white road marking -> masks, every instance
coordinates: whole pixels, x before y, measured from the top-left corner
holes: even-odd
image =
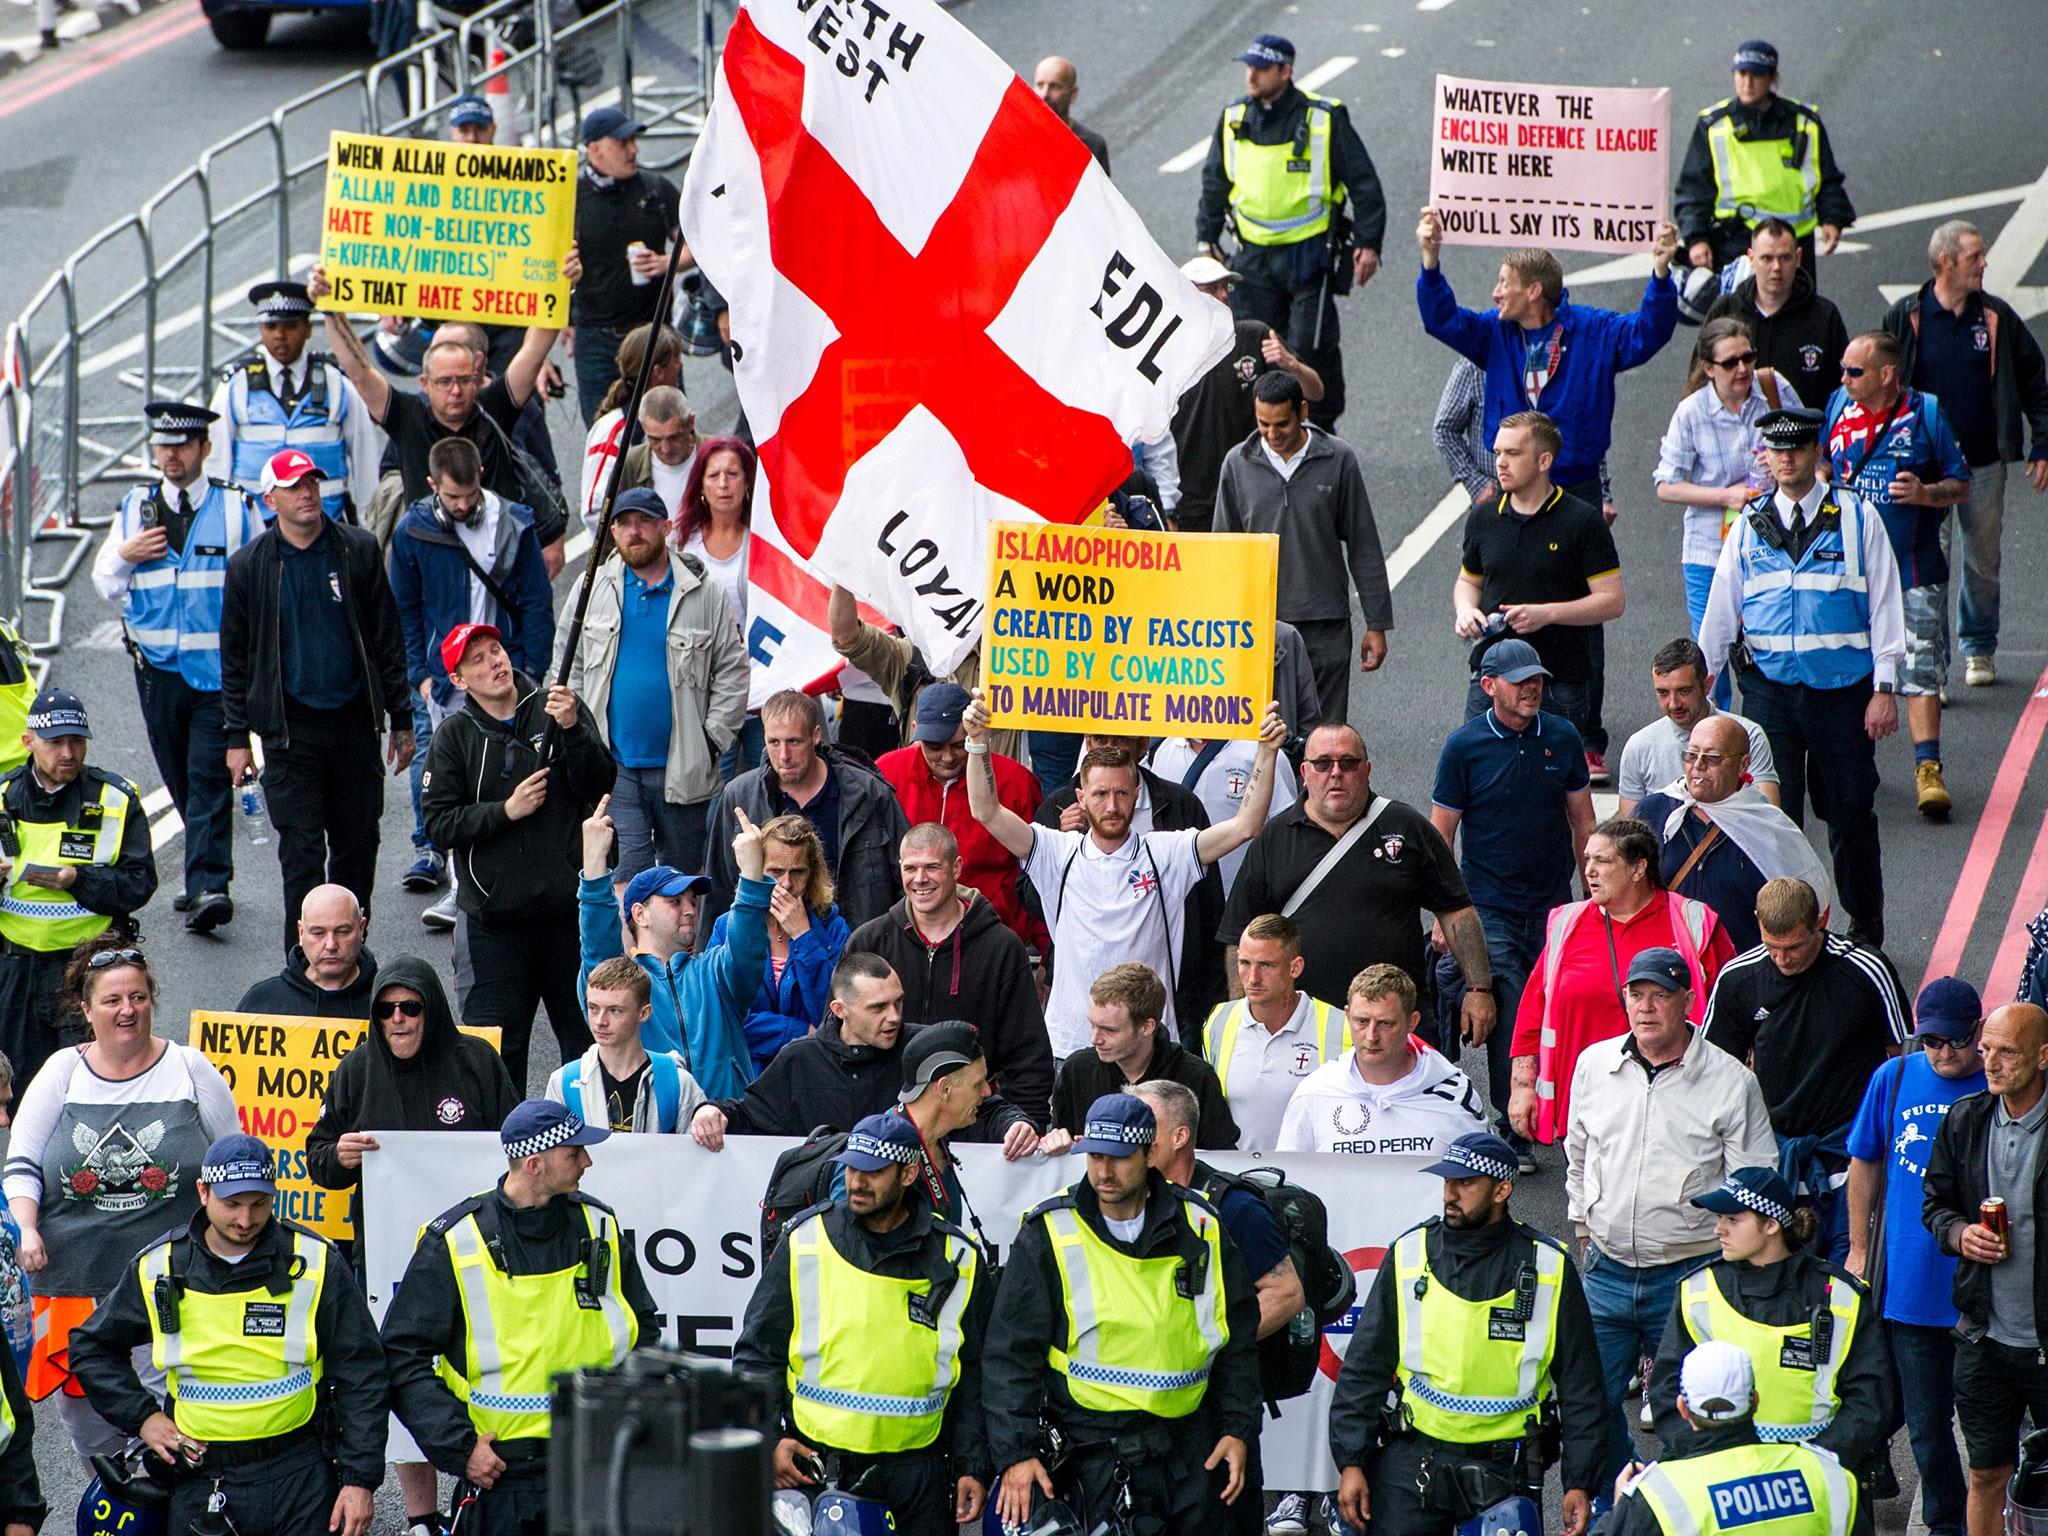
[[[1408,51],[1403,47],[1390,47],[1379,50],[1382,56],[1391,59],[1402,57]]]
[[[1416,9],[1422,12],[1431,12],[1446,9],[1454,0],[1417,0]]]
[[[1453,485],[1424,519],[1404,537],[1386,563],[1390,589],[1397,586],[1425,558],[1447,530],[1457,525],[1473,504],[1463,485]]]
[[[2048,171],[2035,183],[2020,190],[2020,204],[1989,246],[1984,288],[2011,303],[2023,321],[2048,311],[2048,287],[2023,283],[2048,241]],[[1917,291],[1919,284],[1881,284],[1881,290],[1888,304]]]
[[[1357,56],[1335,55],[1299,78],[1296,83],[1301,89],[1313,91],[1355,66],[1358,61]],[[1159,169],[1162,174],[1180,174],[1200,166],[1206,159],[1213,136],[1203,138],[1161,164]]]

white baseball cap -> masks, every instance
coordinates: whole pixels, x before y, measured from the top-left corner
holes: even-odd
[[[1198,285],[1206,285],[1221,281],[1238,281],[1241,275],[1210,255],[1200,254],[1183,264],[1180,269],[1189,280]]]
[[[1725,1422],[1750,1416],[1754,1391],[1754,1370],[1749,1354],[1727,1340],[1710,1340],[1694,1347],[1681,1363],[1680,1388],[1694,1418],[1711,1422]]]

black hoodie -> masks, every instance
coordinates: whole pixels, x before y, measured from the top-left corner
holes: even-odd
[[[392,1054],[383,1029],[373,1023],[364,1039],[342,1059],[329,1081],[318,1119],[308,1132],[306,1150],[309,1173],[314,1182],[331,1189],[356,1189],[361,1169],[342,1166],[336,1145],[341,1134],[353,1131],[496,1130],[519,1100],[500,1057],[485,1040],[460,1033],[438,975],[425,960],[400,954],[379,971],[372,1000],[394,986],[410,988],[425,1000],[422,1043],[416,1055],[403,1061]]]
[[[1850,336],[1835,303],[1818,293],[1813,277],[1802,268],[1794,274],[1793,284],[1785,304],[1768,319],[1756,307],[1756,278],[1750,277],[1715,302],[1708,312],[1708,320],[1726,317],[1738,319],[1750,329],[1758,352],[1758,367],[1774,370],[1792,384],[1805,408],[1820,412],[1840,381],[1839,366]]]
[[[346,986],[331,991],[320,988],[307,978],[308,959],[302,947],[293,945],[282,973],[252,983],[235,1007],[240,1012],[290,1016],[360,1020],[368,1018],[378,969],[374,955],[366,947],[360,951],[356,978]]]
[[[511,721],[494,719],[471,697],[434,731],[422,780],[421,809],[429,839],[449,851],[459,867],[458,904],[463,912],[497,926],[557,918],[573,930],[581,856],[581,822],[614,784],[616,767],[586,707],[579,702],[576,725],[560,734],[546,798],[533,814],[515,821],[506,814],[507,798],[542,765],[539,751],[552,723],[544,710],[546,688],[514,670],[518,701]]]
[[[1003,924],[988,900],[972,899],[952,934],[934,946],[925,943],[903,899],[853,933],[846,948],[878,954],[889,962],[904,986],[903,1015],[906,1025],[961,1020],[976,1025],[996,1088],[1041,1130],[1045,1129],[1054,1074],[1052,1053],[1030,961],[1021,940]]]

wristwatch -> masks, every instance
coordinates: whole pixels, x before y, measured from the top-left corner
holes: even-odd
[[[1896,693],[1896,686],[1893,682],[1881,681],[1874,684],[1874,691],[1880,695],[1892,695]]]

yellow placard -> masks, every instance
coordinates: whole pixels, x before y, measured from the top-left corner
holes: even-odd
[[[1273,691],[1278,538],[1267,534],[1165,534],[1030,522],[996,522],[989,529],[989,570],[981,673],[993,722],[997,727],[1209,738],[1255,738]]]
[[[577,159],[572,150],[527,149],[386,137],[338,132],[331,133],[322,225],[321,263],[331,288],[320,307],[441,320],[561,327],[569,320],[569,286],[562,267],[573,239]]]
[[[244,1132],[257,1136],[276,1153],[277,1198],[274,1213],[338,1242],[352,1237],[349,1191],[332,1191],[314,1183],[308,1173],[304,1149],[307,1132],[318,1117],[329,1080],[343,1058],[361,1041],[370,1026],[367,1020],[343,1020],[194,1009],[188,1039],[222,1071],[233,1093]],[[501,1050],[499,1028],[462,1028]]]

